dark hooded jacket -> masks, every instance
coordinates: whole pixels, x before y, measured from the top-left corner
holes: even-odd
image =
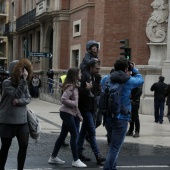
[[[83,74],[82,74],[80,82],[81,82],[81,86],[79,88],[79,104],[78,104],[81,114],[83,115],[84,112],[90,112],[95,113],[97,109],[97,96],[100,90],[100,85],[99,87],[100,83],[101,77],[100,75],[92,75],[92,84],[93,86],[91,90],[94,96],[95,97],[89,97],[86,87],[87,77]]]
[[[153,84],[150,89],[152,91],[154,91],[154,100],[156,100],[165,101],[165,97],[166,97],[165,93],[165,89],[167,86],[168,85],[161,80],[159,80],[159,81]]]
[[[31,99],[27,84],[27,80],[29,79],[31,78],[32,71],[32,67],[30,62],[28,60],[24,59],[20,60],[21,61],[16,60],[10,63],[9,70],[10,78],[9,78],[5,80],[4,81],[2,85],[3,89],[3,92],[0,104],[0,123],[9,124],[22,124],[27,123],[27,109],[26,105],[30,103]],[[28,76],[26,81],[20,75],[20,70],[22,69],[25,68],[28,72]],[[17,105],[13,105],[13,101],[14,99],[18,99],[19,103]]]
[[[121,71],[115,71],[112,73],[110,77],[112,82],[117,83],[122,83],[124,84],[122,89],[121,96],[121,103],[126,110],[130,113],[131,111],[131,103],[130,98],[131,94],[131,90],[142,85],[144,82],[143,78],[141,74],[140,75],[138,71],[135,67],[134,69],[133,67],[132,72],[136,74],[132,77],[126,74],[125,72]],[[130,114],[124,115],[126,114],[119,113],[116,118],[120,119],[129,120],[130,118]]]
[[[83,59],[81,65],[80,63],[80,68],[82,71],[87,70],[89,70],[90,66],[94,64],[95,62],[95,58],[99,59],[98,58],[97,54],[96,56],[94,55],[90,52],[86,52],[85,55],[85,57]]]

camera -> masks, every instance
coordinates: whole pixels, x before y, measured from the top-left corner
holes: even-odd
[[[133,63],[129,61],[128,62],[128,71],[132,71],[133,67],[134,67],[134,63]]]

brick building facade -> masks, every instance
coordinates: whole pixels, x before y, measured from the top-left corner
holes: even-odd
[[[170,6],[167,0],[11,0],[9,4],[10,8],[9,21],[6,25],[5,29],[5,33],[8,37],[9,46],[8,55],[8,62],[25,57],[27,57],[32,62],[35,73],[41,74],[41,77],[45,76],[46,72],[49,67],[53,69],[56,77],[57,78],[71,67],[79,66],[86,51],[86,41],[93,39],[99,43],[100,48],[99,55],[101,62],[101,74],[108,73],[113,66],[114,61],[120,56],[121,48],[120,40],[127,38],[129,41],[129,45],[132,50],[132,61],[136,63],[137,67],[143,75],[145,82],[143,88],[143,94],[141,98],[141,103],[140,112],[144,114],[154,114],[153,103],[153,92],[150,91],[150,86],[157,81],[160,75],[164,75],[168,84],[170,81],[169,75],[170,71],[170,41],[169,37],[170,29],[168,22],[170,23],[169,12]],[[53,55],[52,59],[46,56],[36,56],[26,52],[41,52]]]
[[[52,1],[48,0],[32,0],[28,1],[14,0],[10,4],[10,22],[17,22],[16,30],[6,31],[9,38],[10,45],[9,49],[10,53],[10,60],[24,57],[23,46],[24,40],[28,38],[28,51],[33,51],[50,52],[54,55],[52,61],[43,58],[39,58],[39,63],[35,57],[30,57],[30,59],[33,63],[35,71],[41,71],[45,70],[49,67],[51,67],[55,70],[62,69],[67,69],[70,67],[78,66],[82,59],[86,50],[85,46],[87,41],[94,38],[100,45],[100,50],[99,55],[102,67],[112,67],[115,60],[121,51],[119,48],[121,45],[119,41],[126,38],[129,38],[129,45],[132,50],[132,60],[138,65],[147,65],[149,57],[149,49],[147,45],[148,39],[146,35],[146,24],[149,17],[151,15],[152,9],[150,5],[153,0],[129,0],[131,1],[123,0],[56,0]],[[33,13],[34,8],[36,12],[32,22],[28,21],[23,22],[22,18],[29,13]]]

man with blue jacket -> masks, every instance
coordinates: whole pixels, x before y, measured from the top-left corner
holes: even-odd
[[[128,73],[128,67],[131,66],[129,61],[125,58],[124,57],[120,57],[115,63],[114,65],[115,71],[111,74],[110,78],[112,82],[117,83],[122,83],[124,84],[121,92],[121,103],[128,112],[129,113],[124,114],[120,112],[115,115],[117,116],[111,117],[107,116],[105,126],[111,141],[110,146],[105,163],[103,170],[116,170],[116,161],[122,145],[126,135],[129,119],[130,121],[131,103],[130,99],[131,91],[132,89],[141,86],[144,82],[142,75],[137,72],[139,71],[135,68],[132,68],[132,73],[135,73],[135,76],[131,77]]]

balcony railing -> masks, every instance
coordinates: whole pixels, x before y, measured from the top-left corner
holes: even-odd
[[[8,34],[10,31],[10,22],[6,24],[5,25],[5,30],[4,34]]]
[[[4,3],[0,2],[0,14],[6,14],[7,13],[6,10],[6,5]]]
[[[1,37],[4,33],[4,27],[2,26],[0,26],[0,35]]]
[[[5,25],[5,29],[4,34],[8,34],[16,31],[16,22],[10,22],[6,24]]]
[[[16,30],[18,30],[25,26],[30,24],[34,22],[35,21],[36,13],[36,8],[34,9],[31,11],[30,11],[27,13],[23,15],[17,19],[16,20]]]

